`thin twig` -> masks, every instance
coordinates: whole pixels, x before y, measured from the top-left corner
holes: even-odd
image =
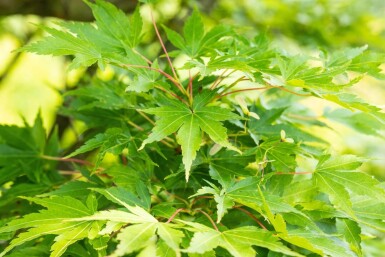
[[[267,230],[267,229],[259,219],[255,217],[252,213],[247,210],[240,207],[235,206],[232,208],[237,209],[241,211],[247,215],[251,218],[258,223],[259,226],[265,230]]]
[[[88,166],[95,166],[94,164],[85,160],[78,159],[74,158],[69,158],[57,157],[53,156],[41,155],[40,157],[43,159],[48,160],[52,160],[64,162],[73,162],[81,164]]]
[[[185,100],[171,91],[169,91],[161,87],[157,86],[154,87],[168,94],[184,103],[188,106],[188,103],[185,101],[187,100]]]
[[[149,122],[153,125],[155,125],[155,122],[144,113],[141,111],[137,109],[136,111]]]
[[[127,123],[132,126],[139,130],[140,131],[145,131],[143,130],[145,129],[131,121],[128,120]]]
[[[170,223],[175,217],[178,213],[182,211],[186,211],[186,209],[182,208],[180,208],[176,210],[170,217],[167,221],[166,223]]]
[[[229,70],[227,69],[225,69],[216,79],[213,83],[210,88],[211,90],[215,88],[220,82],[219,80],[223,77],[224,77],[225,73]]]
[[[280,86],[274,86],[266,82],[266,85],[271,88],[275,88],[280,89],[282,90],[298,96],[312,96],[312,94],[303,94],[295,92],[285,88],[286,87]]]
[[[222,93],[223,93],[227,91],[232,88],[240,82],[243,81],[250,81],[250,79],[249,79],[244,76],[242,77],[241,77],[236,80],[222,91]]]
[[[253,88],[249,88],[236,90],[223,94],[216,96],[217,99],[221,98],[228,95],[240,92],[248,91],[263,90],[269,89],[271,87],[255,87]]]
[[[189,93],[190,105],[192,105],[193,97],[193,79],[191,75],[191,71],[190,70],[188,71],[189,75],[189,80],[188,85]]]
[[[211,199],[215,197],[212,196],[201,196],[194,198],[191,203],[190,206],[192,207],[198,200],[203,199]]]
[[[165,46],[158,30],[156,23],[154,19],[153,14],[154,13],[150,12],[153,25],[157,36],[160,43],[165,54],[169,64],[171,68],[175,79],[177,80],[178,77],[177,76],[174,68]]]
[[[136,50],[137,49],[132,49],[134,53],[138,54],[139,56],[149,64],[152,65],[152,61],[151,61],[143,55]]]
[[[219,230],[215,223],[210,216],[211,215],[209,215],[205,212],[202,210],[198,210],[196,211],[200,212],[206,216],[209,220],[216,231],[220,231]]]

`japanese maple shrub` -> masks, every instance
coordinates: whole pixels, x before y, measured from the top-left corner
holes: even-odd
[[[74,55],[70,69],[96,65],[101,69],[114,69],[114,78],[106,81],[95,77],[83,80],[81,85],[65,93],[65,103],[59,114],[84,123],[87,128],[71,152],[59,148],[57,131],[53,130],[47,138],[39,116],[33,125],[0,127],[0,181],[2,185],[1,207],[11,210],[3,219],[0,234],[5,247],[0,256],[186,256],[230,256],[243,257],[266,256],[367,256],[361,242],[384,232],[385,202],[384,185],[359,169],[366,159],[358,156],[333,154],[321,131],[328,128],[326,119],[318,119],[306,103],[317,98],[337,104],[348,119],[364,119],[373,126],[370,133],[379,135],[385,120],[380,108],[367,103],[347,90],[366,76],[385,78],[379,67],[384,62],[384,55],[370,51],[365,47],[351,48],[333,52],[319,51],[294,55],[273,46],[267,36],[259,33],[242,35],[236,27],[219,25],[207,30],[197,9],[185,20],[182,32],[158,24],[148,11],[160,50],[155,57],[151,45],[143,42],[142,17],[144,10],[140,5],[129,17],[109,2],[98,0],[87,2],[97,20],[93,23],[59,21],[54,27],[45,27],[47,36],[26,46],[20,50],[46,55]],[[66,162],[72,170],[64,172],[59,168]],[[142,3],[149,8],[152,3]]]

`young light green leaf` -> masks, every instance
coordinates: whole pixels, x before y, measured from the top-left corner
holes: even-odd
[[[232,256],[239,257],[249,256],[252,257],[256,255],[256,253],[252,247],[253,245],[265,248],[291,256],[303,256],[289,249],[276,239],[272,233],[250,226],[248,227],[241,227],[229,230],[223,232],[212,230],[204,232],[196,232],[193,237],[187,252],[204,253],[219,246],[224,248],[232,254]]]
[[[143,201],[129,191],[121,187],[113,187],[106,189],[95,188],[91,189],[93,190],[100,193],[113,202],[125,207],[129,210],[133,208],[133,206],[137,205],[138,206],[142,206],[143,208],[147,208],[147,203],[141,202]]]
[[[52,250],[50,257],[58,257],[63,255],[68,247],[72,244],[84,238],[87,238],[89,230],[92,224],[90,223],[84,223],[81,225],[77,225],[74,229],[65,231],[57,236],[56,236],[54,240],[55,242],[51,247],[51,252]]]
[[[365,195],[385,201],[385,192],[382,188],[378,187],[379,183],[377,180],[364,173],[356,171],[352,172],[346,170],[354,170],[362,165],[362,159],[351,155],[345,155],[337,157],[323,156],[320,160],[316,168],[315,177],[317,182],[323,185],[321,189],[326,190],[341,206],[341,203],[345,211],[348,210],[352,215],[352,211],[350,208],[350,197],[344,199],[341,197],[348,197],[346,190],[347,189],[354,193],[361,195]]]
[[[352,205],[350,199],[350,195],[342,185],[329,178],[328,176],[325,176],[321,173],[315,173],[313,177],[316,185],[319,187],[320,191],[325,193],[329,195],[329,198],[332,203],[339,209],[340,209],[345,212],[351,217],[354,219],[356,217],[352,209]]]
[[[337,231],[342,234],[348,243],[349,243],[351,250],[355,252],[358,256],[362,257],[363,255],[361,247],[361,239],[360,235],[361,233],[361,229],[357,223],[351,220],[347,219],[337,219],[336,222]]]
[[[68,219],[68,220],[73,221],[99,221],[97,220],[104,221],[102,220],[109,221],[113,221],[113,222],[129,224],[129,223],[133,224],[149,222],[157,222],[157,220],[153,218],[150,214],[142,212],[145,210],[141,209],[137,209],[137,211],[136,212],[134,208],[135,213],[131,213],[123,211],[117,210],[111,210],[101,211],[94,214],[90,216],[88,216],[77,218]],[[140,208],[138,207],[133,207],[136,208]],[[141,215],[144,214],[145,216]]]
[[[143,224],[138,224],[126,227],[127,228],[122,229],[120,233],[118,234],[117,239],[120,241],[115,252],[111,256],[122,256],[133,252],[141,249],[147,246],[149,242],[155,234],[156,228],[156,223],[141,223]]]
[[[179,246],[181,243],[184,236],[184,233],[180,230],[176,229],[172,227],[172,224],[166,223],[158,223],[157,229],[157,233],[162,240],[172,249],[177,252],[178,255],[180,255],[179,250]]]

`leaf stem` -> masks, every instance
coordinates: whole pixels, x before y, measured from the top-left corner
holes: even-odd
[[[198,200],[203,199],[212,199],[215,197],[211,196],[200,196],[195,198],[191,201],[190,206],[192,207]]]
[[[248,91],[263,90],[269,89],[271,87],[254,87],[252,88],[248,88],[236,90],[226,93],[216,96],[217,99],[221,98],[228,95],[240,92]]]
[[[176,210],[170,217],[166,222],[166,223],[170,223],[175,217],[179,212],[184,211],[188,211],[184,208],[180,208]]]
[[[222,78],[228,77],[226,76],[228,75],[224,76],[225,74],[228,70],[229,69],[225,69],[216,79],[213,83],[210,88],[211,90],[215,88],[217,85],[218,84],[224,79]]]
[[[249,79],[244,76],[241,77],[236,80],[222,91],[222,93],[226,92],[227,91],[239,83],[239,82],[243,81],[247,81],[251,80]]]
[[[177,76],[174,68],[170,58],[169,56],[166,48],[161,37],[158,29],[154,18],[153,15],[152,10],[150,13],[153,25],[157,36],[163,50],[165,54],[169,64],[171,68],[175,79],[177,80],[178,77]]]
[[[69,158],[57,157],[53,156],[41,155],[40,158],[47,160],[61,161],[64,162],[73,162],[81,164],[88,166],[95,166],[94,164],[85,160],[78,159],[74,158]]]
[[[152,65],[152,61],[151,61],[143,55],[137,51],[137,50],[133,48],[132,51],[137,54],[144,60],[149,64]]]
[[[190,105],[192,106],[193,98],[193,79],[191,75],[191,71],[190,70],[188,71],[189,75],[189,80],[188,84],[189,96]]]
[[[136,110],[137,112],[149,122],[153,125],[155,125],[155,122],[149,117],[144,113],[141,111],[137,109]]]
[[[210,217],[211,216],[204,211],[202,210],[197,210],[197,211],[202,213],[203,214],[208,218],[215,230],[219,232],[219,230],[212,218]]]
[[[134,127],[140,131],[145,131],[143,130],[145,129],[140,126],[129,120],[127,120],[127,123],[132,126]]]
[[[252,213],[245,209],[241,207],[235,206],[233,208],[241,211],[247,215],[255,221],[257,222],[257,223],[262,229],[267,230],[267,229],[261,221],[252,214]]]
[[[157,86],[154,87],[164,92],[169,94],[173,97],[179,100],[184,103],[188,106],[188,103],[182,98],[171,91],[169,91],[161,87]]]
[[[312,94],[303,94],[292,91],[282,86],[274,86],[266,82],[266,85],[270,88],[275,88],[280,89],[289,93],[299,96],[312,96]]]

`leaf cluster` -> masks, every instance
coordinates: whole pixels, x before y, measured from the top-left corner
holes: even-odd
[[[384,232],[385,198],[384,184],[358,169],[368,160],[357,156],[332,154],[328,143],[319,131],[329,129],[328,118],[362,131],[367,129],[372,135],[381,135],[385,121],[382,110],[360,99],[347,90],[367,75],[381,80],[384,76],[380,68],[384,55],[367,50],[366,46],[331,52],[319,52],[315,55],[291,55],[274,47],[267,35],[244,35],[231,26],[218,25],[208,31],[197,8],[185,22],[182,33],[165,27],[161,31],[152,17],[153,26],[162,51],[155,60],[149,60],[148,47],[141,42],[143,22],[140,5],[130,17],[108,2],[98,0],[94,3],[86,1],[95,16],[95,23],[59,22],[57,28],[46,28],[47,36],[22,48],[22,50],[42,54],[74,56],[70,68],[89,67],[96,64],[103,70],[108,64],[116,75],[107,82],[94,77],[85,80],[76,88],[65,93],[65,103],[59,114],[84,123],[85,131],[71,149],[60,149],[56,131],[47,137],[40,118],[32,125],[21,127],[0,126],[0,155],[1,207],[18,209],[13,213],[0,212],[6,221],[0,229],[0,235],[7,243],[0,256],[16,256],[23,252],[35,252],[41,256],[207,256],[334,256],[366,256],[363,241]],[[302,99],[316,99],[336,103],[340,108],[321,117],[315,117],[310,107],[300,103]],[[186,60],[177,68],[172,61],[173,56]],[[162,32],[174,49],[170,52],[166,49]],[[353,121],[364,119],[365,124]]]

